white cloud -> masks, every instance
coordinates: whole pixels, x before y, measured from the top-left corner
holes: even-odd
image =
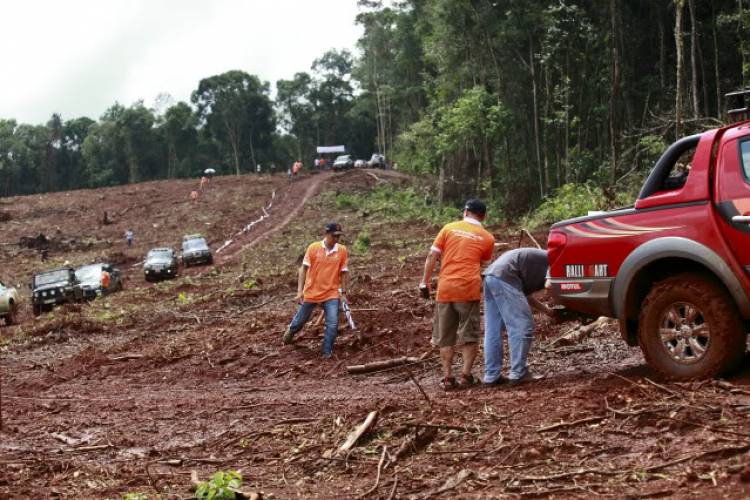
[[[0,35],[2,77],[0,81],[0,118],[16,118],[20,123],[43,124],[57,111],[66,120],[83,116],[98,119],[115,101],[127,106],[141,99],[150,107],[159,93],[168,93],[176,100],[187,101],[200,79],[234,69],[240,69],[274,84],[279,79],[291,79],[296,72],[309,71],[313,61],[331,48],[355,50],[355,43],[363,31],[353,23],[358,12],[355,0],[270,0],[25,0],[0,2],[0,18],[4,20]]]

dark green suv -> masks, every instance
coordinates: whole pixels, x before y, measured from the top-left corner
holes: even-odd
[[[144,274],[146,281],[150,281],[159,279],[176,277],[178,274],[178,264],[177,257],[173,249],[169,248],[155,248],[149,251],[144,264]]]
[[[79,302],[83,300],[83,291],[80,284],[76,279],[75,268],[61,268],[48,271],[34,275],[29,286],[32,291],[32,295],[31,299],[32,303],[33,314],[37,316],[44,312],[51,310],[55,305],[71,302]]]

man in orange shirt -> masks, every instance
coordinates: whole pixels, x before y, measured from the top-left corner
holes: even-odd
[[[294,163],[293,168],[293,174],[294,178],[297,178],[299,170],[301,167],[302,166],[301,161],[298,160],[298,161]]]
[[[440,350],[444,378],[441,385],[447,390],[463,386],[473,385],[476,381],[470,372],[478,351],[478,343],[480,336],[480,303],[482,283],[480,269],[482,263],[491,261],[495,238],[481,226],[486,216],[486,205],[476,198],[466,202],[463,220],[445,225],[436,238],[425,264],[423,280],[419,287],[431,291],[430,281],[436,262],[441,259],[432,341]],[[457,339],[463,346],[463,371],[458,383],[451,375],[452,362]]]
[[[110,281],[110,276],[108,272],[104,270],[102,272],[101,279],[101,283],[102,293],[103,295],[107,293]]]
[[[343,233],[341,225],[336,222],[331,222],[325,226],[325,237],[323,241],[312,243],[307,249],[298,277],[298,289],[296,298],[300,305],[299,309],[283,336],[282,341],[284,345],[288,345],[309,319],[312,312],[318,304],[322,305],[325,315],[326,328],[321,357],[330,359],[338,332],[339,304],[340,300],[346,303],[347,267],[347,249],[338,243],[340,237]]]

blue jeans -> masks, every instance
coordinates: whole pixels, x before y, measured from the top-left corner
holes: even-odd
[[[322,354],[331,354],[338,334],[339,304],[339,298],[334,298],[321,303],[324,310],[326,329],[323,345]],[[318,303],[307,302],[303,302],[300,306],[289,327],[290,330],[294,336],[304,327]]]
[[[527,359],[535,331],[534,321],[528,301],[521,291],[492,276],[486,276],[484,282],[485,312],[485,335],[484,344],[485,366],[484,383],[490,383],[496,381],[501,375],[503,360],[503,341],[502,330],[507,328],[508,344],[510,353],[510,379],[517,379],[523,377],[528,371]]]

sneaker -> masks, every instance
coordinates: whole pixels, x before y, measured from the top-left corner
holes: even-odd
[[[522,377],[517,379],[509,379],[509,386],[517,386],[532,382],[535,382],[543,379],[543,376],[537,376],[533,375],[530,371],[526,371],[528,372]]]
[[[440,384],[443,389],[447,391],[452,390],[459,388],[459,384],[458,383],[454,377],[445,377],[441,382]]]
[[[287,328],[284,333],[283,337],[282,338],[282,343],[285,345],[290,345],[293,339],[293,334],[290,329],[291,328]]]
[[[329,353],[323,352],[318,356],[321,358],[332,358],[332,353],[328,352]]]
[[[501,375],[495,381],[489,382],[484,382],[483,385],[488,386],[498,386],[507,384],[509,381],[509,379]]]

